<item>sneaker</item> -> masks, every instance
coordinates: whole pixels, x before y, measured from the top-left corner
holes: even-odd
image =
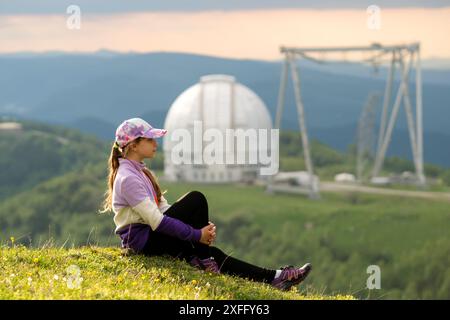
[[[301,267],[302,268],[297,268],[293,266],[288,266],[280,268],[282,271],[279,277],[275,278],[272,282],[272,286],[284,291],[288,291],[291,287],[297,285],[303,281],[307,277],[309,273],[312,269],[312,264],[308,263]]]
[[[200,269],[204,270],[203,269],[203,268],[199,258],[196,256],[192,256],[189,261],[189,264],[194,267]]]
[[[194,256],[189,260],[189,264],[199,269],[214,273],[220,273],[220,271],[219,267],[217,263],[214,259],[214,257],[213,257],[202,259],[196,256]]]
[[[214,257],[209,257],[211,258],[201,259],[200,261],[204,268],[204,270],[213,273],[220,273],[220,271],[219,267],[217,263],[214,259]]]

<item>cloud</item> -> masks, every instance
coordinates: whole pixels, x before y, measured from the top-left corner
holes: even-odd
[[[82,13],[80,30],[69,30],[66,26],[67,14],[53,15],[15,15],[3,16],[3,20],[6,25],[0,33],[0,52],[35,51],[96,51],[103,48],[123,52],[134,51],[138,52],[167,51],[188,52],[236,58],[275,59],[280,58],[279,45],[300,46],[331,46],[368,45],[374,42],[386,44],[406,43],[418,41],[422,42],[422,57],[450,57],[450,45],[447,40],[447,33],[450,28],[450,7],[439,9],[381,9],[381,30],[370,30],[367,26],[367,10],[310,10],[301,9],[279,10],[216,11],[184,13],[178,12],[154,12],[98,15]]]

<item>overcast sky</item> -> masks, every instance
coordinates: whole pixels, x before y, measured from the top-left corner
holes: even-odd
[[[85,12],[98,13],[132,12],[141,11],[182,11],[227,10],[291,8],[319,8],[323,9],[350,8],[365,8],[372,4],[386,8],[425,7],[429,8],[450,6],[450,0],[373,0],[369,1],[365,0],[162,0],[158,1],[152,0],[0,0],[0,13],[5,14],[46,13],[58,13],[68,6],[74,4],[80,6]]]

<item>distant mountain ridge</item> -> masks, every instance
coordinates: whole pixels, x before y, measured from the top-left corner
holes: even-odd
[[[145,118],[156,126],[162,126],[168,109],[179,94],[198,81],[203,74],[222,73],[234,75],[239,81],[254,91],[265,101],[273,120],[275,116],[281,67],[281,62],[228,59],[180,53],[121,54],[105,50],[94,54],[67,54],[55,52],[39,55],[29,53],[21,56],[0,55],[0,115],[7,115],[77,128],[106,140],[113,139],[114,130],[120,122],[127,118],[138,116]],[[383,92],[385,70],[380,70],[379,74],[371,74],[370,68],[358,65],[334,64],[324,66],[305,61],[301,63],[300,74],[308,129],[312,136],[334,147],[351,143],[350,138],[354,137],[354,129],[368,94],[374,90]],[[425,161],[450,166],[450,151],[442,150],[450,135],[449,121],[450,117],[450,71],[423,70]],[[282,128],[294,129],[298,127],[292,87],[288,85]],[[406,121],[402,108],[395,128],[401,132],[406,130]],[[346,135],[328,135],[327,131],[339,130],[346,126]],[[404,154],[393,144],[389,154]],[[408,140],[402,140],[396,145],[408,148]],[[414,103],[414,89],[410,95]],[[378,106],[378,117],[382,110]]]

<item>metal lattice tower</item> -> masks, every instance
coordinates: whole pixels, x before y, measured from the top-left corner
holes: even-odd
[[[376,108],[381,94],[374,92],[369,94],[369,95],[358,122],[357,137],[357,150],[356,173],[357,181],[362,182],[366,180],[366,167],[373,155],[373,148],[375,140],[374,134],[374,130],[376,114]]]
[[[304,109],[300,87],[300,77],[297,62],[297,58],[304,58],[319,63],[324,63],[323,59],[313,58],[311,54],[319,54],[321,58],[327,53],[334,52],[341,52],[345,57],[348,52],[361,52],[371,56],[362,62],[370,63],[377,68],[385,59],[390,63],[383,101],[383,106],[378,140],[378,144],[372,176],[377,177],[381,171],[402,100],[405,109],[411,146],[418,184],[424,186],[426,182],[423,167],[423,138],[422,115],[422,87],[420,53],[420,43],[413,43],[408,45],[402,45],[384,46],[380,44],[374,44],[370,46],[340,47],[308,48],[281,47],[280,51],[284,56],[279,92],[275,125],[275,129],[280,129],[281,119],[284,106],[284,99],[288,77],[288,73],[290,68],[293,84],[299,124],[306,167],[310,177],[310,197],[315,198],[319,197],[319,188],[313,183],[313,165],[310,154]],[[415,82],[416,90],[415,109],[416,109],[414,120],[413,109],[409,93],[409,86],[410,70],[415,67]],[[395,100],[390,115],[391,98],[396,67],[398,67],[401,77]],[[273,182],[271,177],[268,184],[269,189]]]

